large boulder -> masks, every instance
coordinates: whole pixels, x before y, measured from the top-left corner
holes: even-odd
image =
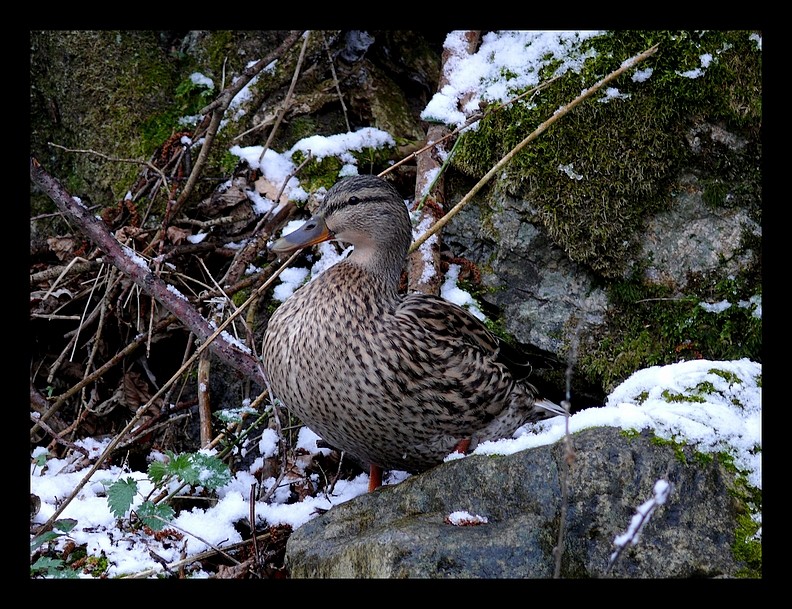
[[[554,576],[559,525],[564,529],[560,576],[567,578],[652,578],[731,577],[755,574],[735,553],[744,508],[735,471],[716,459],[697,459],[692,448],[656,441],[651,434],[629,435],[618,429],[606,427],[586,430],[571,436],[575,454],[569,471],[565,518],[562,524],[562,467],[567,455],[564,442],[503,456],[475,455],[449,462],[393,486],[386,487],[339,505],[295,530],[288,542],[286,560],[292,578],[548,578]],[[662,478],[671,484],[670,494],[645,525],[635,546],[627,546],[609,570],[609,561],[616,548],[613,541],[627,530],[636,509],[653,496],[653,486]],[[461,522],[455,519],[460,511],[464,516]],[[480,516],[487,522],[474,522]]]

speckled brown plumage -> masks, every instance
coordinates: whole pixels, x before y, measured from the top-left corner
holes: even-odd
[[[404,200],[388,182],[372,175],[345,178],[330,189],[316,214],[303,227],[273,244],[273,251],[287,252],[332,238],[355,246],[351,255],[299,289],[276,310],[269,321],[263,348],[264,365],[274,394],[315,433],[362,464],[416,473],[439,463],[463,440],[471,439],[471,449],[480,441],[508,437],[523,424],[563,413],[559,407],[540,398],[532,384],[516,379],[502,360],[498,341],[472,314],[442,298],[420,294],[400,295],[396,289],[413,233]]]

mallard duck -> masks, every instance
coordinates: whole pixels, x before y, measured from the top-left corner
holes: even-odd
[[[329,189],[315,214],[300,228],[280,238],[270,248],[279,255],[332,239],[355,246],[350,255],[298,289],[275,310],[268,322],[263,345],[263,361],[272,391],[300,420],[325,441],[370,469],[370,491],[381,484],[383,469],[419,473],[442,462],[450,453],[474,448],[481,441],[507,438],[523,424],[566,413],[562,407],[542,398],[534,386],[513,374],[499,341],[472,313],[440,297],[416,293],[404,295],[398,292],[400,277],[413,234],[406,202],[389,182],[376,176],[362,175],[342,179]]]

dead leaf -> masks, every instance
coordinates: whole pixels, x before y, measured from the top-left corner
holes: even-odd
[[[279,185],[275,185],[263,176],[255,181],[254,185],[256,192],[265,197],[271,201],[275,201],[276,198],[281,189]],[[289,200],[283,193],[280,199],[280,203],[284,204]]]
[[[179,245],[185,241],[191,235],[191,231],[174,226],[169,226],[167,229],[167,236],[170,241],[175,245]]]
[[[71,237],[51,237],[46,240],[51,251],[62,261],[69,261],[74,257],[74,253],[78,245],[75,239]]]
[[[151,396],[147,383],[142,379],[140,374],[133,371],[128,371],[123,378],[124,403],[131,411],[135,411],[142,404],[147,403]]]

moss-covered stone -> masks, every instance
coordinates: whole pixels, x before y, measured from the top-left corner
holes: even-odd
[[[490,114],[476,130],[469,131],[461,138],[452,164],[469,176],[480,177],[560,106],[574,99],[581,91],[618,67],[625,60],[659,42],[660,51],[639,67],[655,70],[650,79],[636,84],[626,74],[613,84],[630,99],[602,104],[593,98],[580,105],[528,146],[508,164],[496,187],[532,202],[535,214],[526,220],[541,223],[554,241],[575,261],[583,263],[607,278],[621,275],[635,243],[634,237],[647,215],[667,205],[669,191],[681,167],[693,162],[685,135],[695,121],[722,122],[734,129],[757,130],[761,122],[761,55],[747,32],[705,32],[619,31],[585,41],[583,48],[596,48],[596,57],[587,61],[579,74],[569,73],[536,96],[534,105],[519,103]],[[734,189],[737,173],[745,183],[745,173],[721,161],[725,174],[722,188],[712,190],[711,197],[721,201]],[[701,56],[707,53],[716,57],[703,76],[693,79],[679,73],[701,67]],[[759,182],[755,153],[745,155],[741,168],[752,167],[751,180]],[[718,164],[708,155],[708,163]]]
[[[646,284],[639,279],[612,283],[608,291],[612,306],[608,316],[608,323],[588,337],[586,349],[581,350],[579,364],[582,371],[601,381],[606,390],[610,390],[635,370],[649,366],[670,364],[685,359],[699,359],[726,360],[746,358],[761,362],[762,340],[762,319],[755,315],[755,307],[747,304],[754,295],[757,288],[752,282],[741,279],[701,279],[700,294],[675,298],[667,287]],[[700,306],[700,302],[714,302],[727,301],[733,304],[727,309],[718,313],[708,311]]]
[[[146,159],[162,141],[155,141],[150,131],[154,116],[173,105],[173,93],[177,85],[175,66],[159,33],[151,31],[109,31],[31,31],[31,151],[53,175],[68,176],[66,181],[72,193],[81,197],[88,203],[108,205],[122,199],[140,169],[137,164],[112,162],[90,153],[65,152],[49,143],[73,149],[90,150],[109,157],[128,159]],[[40,203],[46,209],[52,203],[34,197],[34,204]],[[50,65],[51,57],[62,58],[58,64]]]

